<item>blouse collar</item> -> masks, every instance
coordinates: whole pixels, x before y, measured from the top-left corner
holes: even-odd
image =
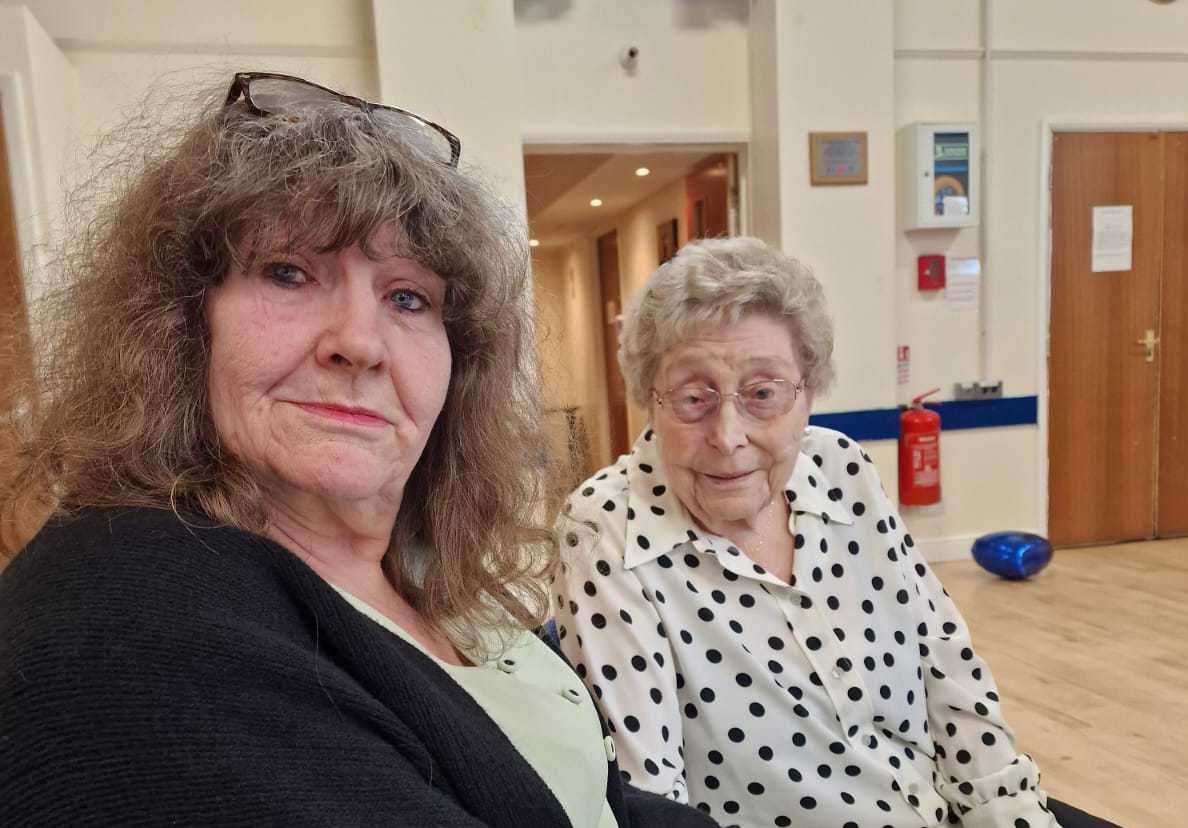
[[[650,562],[688,541],[696,545],[708,542],[709,535],[695,524],[690,514],[669,487],[660,462],[657,434],[648,427],[636,442],[626,460],[625,472],[628,484],[627,516],[624,559],[624,566],[628,569]],[[841,493],[826,477],[822,469],[802,450],[798,456],[791,475],[784,488],[784,495],[796,516],[810,515],[825,524],[834,523],[853,525],[853,519],[844,507],[830,499],[829,492]]]

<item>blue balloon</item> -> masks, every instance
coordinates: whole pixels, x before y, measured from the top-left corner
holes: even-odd
[[[1023,532],[1006,531],[987,534],[977,539],[973,544],[972,553],[976,562],[989,572],[1009,580],[1022,580],[1036,574],[1050,563],[1053,553],[1051,545],[1047,539],[1037,535]]]

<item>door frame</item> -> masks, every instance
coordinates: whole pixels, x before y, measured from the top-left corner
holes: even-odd
[[[40,206],[41,200],[37,185],[38,178],[31,137],[31,125],[32,115],[23,79],[18,72],[0,70],[0,111],[9,163],[8,176],[13,195],[18,243],[21,251],[26,306],[32,308],[36,297],[33,284],[44,263],[46,234],[46,227]]]
[[[521,154],[620,153],[636,151],[667,152],[695,152],[733,154],[737,157],[734,182],[737,190],[737,235],[749,235],[751,214],[749,179],[750,169],[750,133],[725,130],[622,130],[598,132],[584,129],[569,130],[546,130],[529,128],[523,131],[521,137]],[[601,224],[590,242],[597,251],[597,237],[614,226],[609,220]],[[604,380],[601,384],[603,400],[609,400],[609,391]],[[608,346],[599,328],[599,344],[604,353]],[[629,434],[633,402],[628,397]],[[609,446],[610,436],[608,427],[607,440]]]
[[[1040,140],[1040,166],[1038,178],[1040,191],[1038,268],[1037,323],[1036,373],[1038,390],[1037,401],[1037,457],[1036,468],[1037,514],[1040,534],[1047,536],[1049,528],[1049,424],[1048,420],[1049,388],[1048,364],[1050,336],[1052,232],[1051,223],[1051,206],[1052,144],[1055,133],[1095,132],[1139,133],[1144,132],[1188,132],[1188,121],[1161,119],[1046,118],[1041,121]]]
[[[710,131],[663,131],[645,130],[637,134],[628,132],[600,135],[593,133],[559,133],[540,131],[526,131],[522,138],[522,154],[621,153],[641,150],[657,152],[696,152],[733,154],[737,157],[735,182],[738,194],[738,236],[749,235],[751,213],[749,180],[750,166],[750,134]]]

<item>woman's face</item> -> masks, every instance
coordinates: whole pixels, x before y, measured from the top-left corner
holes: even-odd
[[[234,266],[220,285],[209,293],[207,312],[212,347],[208,380],[213,421],[223,445],[259,475],[268,493],[291,504],[308,504],[310,498],[396,516],[405,484],[421,454],[445,400],[451,372],[451,351],[443,321],[444,283],[439,276],[408,258],[386,257],[374,262],[357,246],[331,252],[300,250],[274,254],[261,252],[247,272]],[[395,237],[394,233],[376,245],[381,252]]]
[[[652,401],[651,413],[665,475],[674,493],[702,526],[711,530],[733,522],[752,523],[764,507],[783,489],[795,464],[811,404],[808,393],[801,392],[788,412],[766,420],[753,417],[735,405],[737,398],[723,399],[718,409],[695,423],[682,423],[668,408]],[[694,386],[710,387],[725,395],[758,381],[778,378],[796,384],[803,379],[788,326],[766,315],[751,315],[734,324],[708,325],[699,330],[689,339],[671,348],[662,358],[653,386],[659,393]]]

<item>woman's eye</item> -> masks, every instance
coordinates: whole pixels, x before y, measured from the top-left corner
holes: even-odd
[[[422,311],[428,308],[428,303],[424,297],[418,293],[414,291],[406,289],[399,289],[394,291],[390,294],[390,298],[393,304],[398,308],[405,311],[416,312]]]
[[[267,264],[263,270],[273,282],[283,286],[299,286],[309,281],[305,272],[298,266],[288,263],[279,262]]]

